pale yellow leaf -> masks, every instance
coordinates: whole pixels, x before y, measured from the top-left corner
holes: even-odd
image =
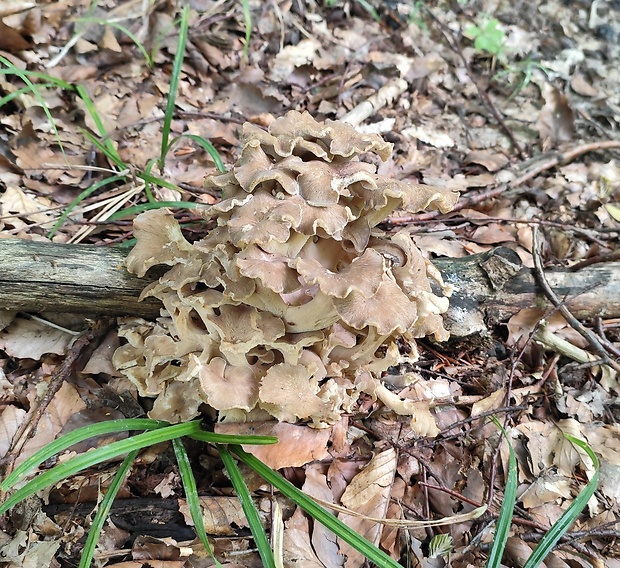
[[[17,408],[13,406],[7,406],[2,412],[0,416],[0,458],[4,457],[10,448],[13,438],[21,425],[26,414],[25,410]]]
[[[217,497],[200,497],[200,504],[204,523],[207,534],[223,536],[226,535],[231,536],[237,534],[233,526],[241,528],[247,527],[247,521],[239,500],[237,497],[216,496]],[[179,498],[179,511],[183,514],[186,524],[193,526],[193,523],[186,500]]]
[[[341,499],[342,505],[352,510],[370,517],[384,518],[389,504],[389,498],[395,474],[397,461],[396,452],[392,447],[375,456],[369,463],[351,482],[345,491]],[[370,520],[360,517],[340,514],[339,518],[356,532],[374,544],[378,544],[381,536],[382,526]],[[363,562],[364,556],[346,543],[340,540],[340,552],[346,555],[345,567],[350,568],[360,566]]]
[[[614,204],[605,204],[605,207],[608,212],[616,221],[620,222],[620,207]]]
[[[74,336],[66,332],[29,319],[18,318],[7,328],[0,333],[0,346],[8,355],[18,358],[29,358],[37,361],[45,353],[65,354]]]

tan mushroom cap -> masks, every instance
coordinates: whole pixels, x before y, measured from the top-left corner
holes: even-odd
[[[217,222],[202,240],[189,244],[171,212],[159,209],[141,214],[135,221],[137,244],[128,257],[127,268],[140,276],[157,264],[169,265],[169,270],[141,294],[160,298],[165,308],[156,324],[132,319],[120,328],[127,343],[116,351],[113,363],[137,386],[141,395],[156,397],[151,416],[172,421],[188,420],[208,404],[227,420],[253,419],[266,413],[284,422],[306,421],[317,427],[327,426],[352,409],[362,390],[400,411],[379,381],[380,374],[401,359],[395,340],[403,333],[411,343],[412,359],[417,353],[413,338],[428,335],[446,339],[441,314],[447,310],[450,290],[435,267],[421,255],[406,230],[389,237],[376,228],[397,207],[414,213],[429,207],[448,212],[458,197],[451,191],[379,176],[374,165],[360,160],[362,153],[373,152],[386,161],[393,147],[376,134],[360,134],[352,126],[332,121],[319,122],[307,113],[290,112],[273,122],[267,131],[251,124],[244,124],[241,155],[230,172],[207,177],[205,186],[222,190],[223,202],[200,210],[205,219]],[[444,295],[436,295],[430,283],[435,282]]]

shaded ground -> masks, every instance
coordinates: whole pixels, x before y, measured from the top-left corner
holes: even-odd
[[[458,210],[450,214],[393,215],[385,230],[407,227],[427,256],[463,256],[501,245],[515,249],[525,264],[532,267],[532,229],[539,226],[544,264],[570,266],[588,260],[617,261],[620,208],[620,170],[617,165],[620,106],[618,50],[620,4],[566,0],[562,2],[376,2],[376,19],[361,2],[251,2],[252,29],[246,57],[243,50],[246,32],[241,2],[192,2],[189,39],[171,135],[192,134],[209,139],[228,165],[238,156],[241,124],[247,120],[263,127],[290,109],[307,110],[319,119],[340,118],[375,94],[390,89],[392,97],[359,123],[360,130],[380,133],[395,146],[392,158],[379,166],[379,173],[461,191]],[[620,465],[619,386],[612,367],[577,366],[567,357],[530,340],[530,334],[544,313],[526,309],[486,337],[456,344],[419,343],[420,361],[394,369],[393,375],[414,374],[414,382],[393,389],[425,408],[431,422],[422,426],[384,412],[371,400],[360,400],[352,414],[327,432],[331,451],[320,462],[309,459],[328,439],[305,426],[294,448],[295,461],[282,448],[267,461],[288,467],[285,475],[309,493],[329,494],[335,501],[374,455],[387,458],[364,469],[386,476],[388,491],[378,491],[376,481],[365,481],[392,518],[423,519],[452,516],[488,502],[490,510],[479,519],[442,528],[384,529],[377,540],[386,551],[412,566],[483,566],[503,495],[507,453],[495,427],[478,418],[492,413],[507,417],[508,431],[519,460],[519,500],[505,559],[506,566],[519,566],[593,473],[591,463],[564,440],[562,432],[584,438],[602,459],[600,489],[547,566],[619,566],[617,540]],[[109,222],[110,213],[146,202],[144,181],[130,176],[148,171],[170,182],[171,188],[150,187],[156,200],[215,203],[220,195],[202,189],[203,176],[217,171],[210,155],[188,137],[175,143],[161,170],[149,162],[160,155],[162,125],[177,38],[179,6],[173,3],[33,3],[0,2],[3,17],[2,56],[17,68],[40,72],[87,89],[107,136],[131,170],[124,180],[103,184],[74,208],[51,240],[108,245],[131,239],[131,216]],[[14,73],[2,75],[0,236],[45,240],[64,210],[85,189],[112,176],[112,165],[93,140],[101,130],[81,98],[43,77],[30,77],[41,86],[36,95]],[[40,420],[37,436],[29,441],[21,428],[32,418],[33,401],[72,348],[73,335],[14,313],[0,314],[0,380],[2,399],[0,453],[28,455],[62,431],[112,417],[137,416],[150,401],[118,398],[134,388],[111,367],[111,352],[119,345],[116,323],[79,355],[69,377]],[[168,450],[145,454],[132,473],[100,545],[99,565],[141,566],[143,558],[170,562],[161,566],[210,566],[193,543],[194,556],[180,558],[182,549],[150,540],[169,536],[185,544],[194,537],[178,511],[179,479]],[[20,511],[4,521],[0,549],[12,567],[36,556],[39,566],[76,566],[86,528],[84,518],[115,470],[113,465],[53,489],[43,510]],[[239,525],[238,534],[217,537],[216,548],[232,565],[259,566],[218,462],[205,448],[192,448],[205,509],[221,511],[219,526]],[[307,566],[337,566],[325,535],[285,505],[288,545]],[[600,320],[593,314],[589,324],[604,338],[611,357],[617,355],[619,320]],[[552,330],[575,346],[590,351],[592,346],[556,314],[549,318]],[[437,532],[448,532],[454,540],[450,558],[428,558],[428,543]],[[43,318],[78,333],[89,325],[83,317],[46,313]],[[205,230],[187,208],[175,210],[190,239],[199,238]],[[271,512],[268,490],[257,494],[267,518]]]

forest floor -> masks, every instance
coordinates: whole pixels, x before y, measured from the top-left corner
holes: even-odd
[[[307,111],[319,120],[338,119],[377,93],[390,95],[357,125],[362,131],[379,133],[395,147],[391,158],[379,165],[380,174],[461,192],[453,213],[393,214],[382,227],[390,233],[406,227],[427,258],[468,256],[500,245],[513,249],[529,268],[537,255],[546,268],[618,261],[620,231],[620,3],[579,0],[346,1],[284,0],[249,1],[250,24],[240,0],[190,0],[188,41],[169,136],[195,135],[210,141],[228,168],[239,157],[241,128],[246,121],[264,127],[290,110]],[[376,543],[405,566],[474,568],[485,564],[505,488],[509,448],[488,415],[503,420],[518,461],[518,497],[503,564],[518,568],[595,472],[592,462],[565,439],[565,433],[585,440],[601,459],[599,489],[546,562],[549,567],[620,567],[620,386],[610,365],[584,366],[532,340],[533,328],[545,317],[555,335],[592,354],[592,345],[556,312],[549,314],[532,307],[493,327],[487,337],[443,344],[419,339],[420,360],[406,369],[418,378],[399,395],[424,402],[432,423],[420,429],[408,417],[382,412],[380,403],[364,398],[339,423],[321,432],[296,424],[295,445],[262,457],[308,494],[321,494],[327,488],[336,503],[354,479],[392,518],[418,520],[448,517],[488,504],[483,516],[443,527],[385,528],[374,533]],[[203,188],[204,177],[217,171],[213,156],[191,136],[176,140],[160,162],[165,113],[179,33],[180,1],[0,0],[0,237],[104,246],[131,244],[133,216],[151,197],[156,201],[215,204],[221,196]],[[111,355],[120,344],[117,324],[78,352],[74,341],[93,321],[75,314],[3,312],[0,322],[0,457],[22,460],[60,434],[83,425],[147,412],[149,402],[112,366]],[[126,481],[95,553],[96,566],[211,567],[182,514],[182,486],[169,448],[142,454]],[[0,563],[12,567],[77,566],[91,511],[118,465],[112,463],[70,479],[1,521]],[[261,566],[216,455],[208,448],[194,447],[191,454],[205,510],[217,508],[221,516],[209,532],[224,566]],[[288,507],[283,512],[288,547],[297,551],[296,566],[360,566],[335,554],[328,534]],[[26,426],[35,413],[35,402],[68,356],[73,362],[65,381],[40,417],[36,435],[28,439]],[[599,335],[612,361],[620,348],[620,319],[592,316],[582,321]],[[189,207],[172,208],[190,241],[203,237],[206,229]],[[427,546],[438,532],[453,537],[445,555],[432,557]],[[269,517],[271,494],[255,483],[263,511]],[[121,174],[105,150],[110,145],[128,170]],[[169,183],[147,185],[138,174],[146,172]],[[135,396],[123,407],[110,401],[128,391]],[[533,251],[534,228],[542,247]],[[395,455],[389,463],[376,457]]]

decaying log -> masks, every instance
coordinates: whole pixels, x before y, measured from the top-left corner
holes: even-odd
[[[118,248],[44,243],[24,240],[0,239],[0,308],[30,312],[53,311],[108,315],[134,315],[150,318],[158,316],[160,304],[153,298],[138,303],[138,296],[143,288],[162,274],[162,269],[152,269],[143,280],[130,274],[124,268],[126,250]],[[519,258],[511,249],[500,247],[488,252],[459,259],[442,258],[433,260],[446,280],[454,286],[450,308],[445,317],[447,329],[456,337],[464,337],[472,333],[486,331],[489,326],[505,321],[516,312],[527,307],[550,308],[549,304],[536,283],[532,270],[522,267]],[[577,272],[566,270],[550,270],[545,273],[551,286],[578,319],[600,316],[604,318],[620,317],[620,261],[588,266]]]

